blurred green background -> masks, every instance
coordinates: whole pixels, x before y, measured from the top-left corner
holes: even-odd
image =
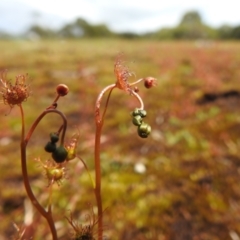
[[[148,115],[146,120],[152,127],[152,133],[148,139],[140,139],[131,121],[130,112],[139,105],[134,98],[119,90],[113,91],[106,117],[102,139],[102,189],[104,212],[104,234],[108,239],[197,240],[235,240],[240,238],[239,205],[240,196],[239,179],[240,165],[239,148],[240,118],[239,114],[240,92],[239,82],[240,76],[240,44],[236,42],[195,41],[189,42],[153,41],[148,40],[90,39],[79,40],[1,41],[0,71],[8,70],[7,78],[14,82],[16,75],[28,73],[31,95],[23,105],[26,118],[26,129],[30,127],[35,118],[54,100],[56,84],[63,83],[69,85],[70,93],[59,100],[58,109],[64,112],[68,120],[67,140],[80,129],[80,138],[77,152],[85,161],[94,177],[93,151],[94,147],[94,106],[97,96],[104,87],[116,81],[113,70],[115,59],[119,52],[124,53],[124,62],[135,75],[130,81],[143,77],[152,76],[158,78],[158,86],[152,89],[145,89],[143,85],[139,85],[140,94],[143,98]],[[20,162],[20,134],[21,126],[19,109],[15,106],[11,111],[8,106],[0,104],[0,187],[1,191],[0,206],[0,240],[8,239],[15,234],[13,222],[21,226],[31,209],[27,204],[25,191],[22,180]],[[70,239],[71,228],[63,216],[68,216],[71,210],[75,219],[84,224],[89,222],[87,216],[95,206],[95,199],[90,180],[80,161],[76,159],[67,165],[67,178],[60,187],[55,186],[53,196],[53,212],[60,239]],[[43,176],[41,167],[34,159],[39,157],[44,161],[50,157],[44,151],[44,145],[49,139],[49,133],[58,129],[61,123],[60,118],[54,115],[45,117],[34,133],[28,147],[28,167],[32,187],[40,202],[45,206],[48,198],[47,180]],[[36,231],[34,239],[51,239],[45,220],[34,211],[32,228]]]

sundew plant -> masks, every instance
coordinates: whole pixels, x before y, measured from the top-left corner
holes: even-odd
[[[80,129],[67,141],[65,137],[67,132],[68,122],[67,118],[60,109],[61,101],[68,96],[68,92],[72,90],[64,83],[60,84],[56,86],[56,97],[38,116],[33,122],[31,126],[25,126],[25,113],[23,105],[35,97],[31,92],[28,75],[17,75],[14,84],[7,79],[6,71],[2,72],[0,79],[2,85],[1,94],[3,103],[9,106],[10,110],[10,115],[12,107],[16,107],[20,110],[21,128],[20,148],[21,156],[21,165],[22,177],[27,195],[34,207],[45,220],[48,225],[53,240],[58,240],[58,234],[54,220],[54,210],[53,185],[56,184],[61,188],[61,183],[66,177],[66,170],[70,161],[79,160],[83,163],[85,169],[89,176],[89,181],[91,182],[95,196],[95,203],[91,203],[92,207],[92,211],[89,215],[89,224],[85,225],[80,224],[78,219],[74,219],[72,212],[63,217],[70,225],[72,228],[71,238],[76,240],[105,239],[104,230],[104,209],[108,206],[103,206],[101,190],[101,140],[102,130],[112,92],[119,89],[124,94],[129,95],[129,100],[134,99],[137,104],[130,114],[130,120],[136,127],[136,137],[147,138],[151,132],[151,126],[146,122],[147,112],[144,107],[144,103],[139,93],[139,89],[136,85],[142,82],[147,89],[156,86],[156,79],[152,77],[146,77],[130,82],[129,79],[135,79],[135,74],[129,70],[122,60],[122,54],[119,54],[115,60],[114,69],[115,79],[114,83],[107,86],[101,91],[97,97],[95,104],[95,112],[93,113],[95,120],[95,135],[93,156],[95,168],[94,167],[95,176],[91,176],[86,163],[77,153],[77,148],[79,143]],[[34,132],[37,128],[40,122],[47,116],[56,114],[60,118],[62,123],[49,131],[49,140],[41,149],[49,154],[49,159],[35,158],[36,164],[41,167],[47,180],[47,187],[49,191],[48,201],[47,205],[40,202],[32,189],[31,183],[28,170],[28,161],[27,152],[28,144]],[[17,234],[14,239],[34,239],[34,232],[31,237],[26,235],[27,229],[27,225],[20,228],[16,226]],[[32,95],[30,100],[29,95]]]

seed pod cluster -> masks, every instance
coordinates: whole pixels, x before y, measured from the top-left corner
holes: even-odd
[[[64,162],[66,160],[68,153],[64,146],[60,145],[59,148],[58,146],[54,152],[52,152],[52,158],[53,158],[55,162],[60,163]]]
[[[147,138],[151,131],[151,126],[143,121],[143,117],[144,119],[147,115],[147,114],[146,110],[136,108],[132,113],[132,123],[136,126],[138,127],[138,135],[142,138]]]
[[[59,137],[58,133],[50,133],[50,140],[45,146],[45,151],[52,153],[52,157],[56,163],[61,163],[65,161],[67,157],[68,153],[64,146],[60,145],[61,146],[57,146],[56,143],[58,142],[59,138]]]

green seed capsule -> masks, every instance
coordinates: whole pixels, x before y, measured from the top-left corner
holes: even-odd
[[[136,107],[132,113],[133,118],[134,116],[141,115],[139,113],[139,109],[137,108]]]
[[[52,142],[48,142],[45,146],[45,148],[44,148],[46,152],[49,152],[50,153],[55,151],[56,149],[56,144]]]
[[[59,135],[56,133],[50,133],[50,138],[52,143],[54,143],[58,142],[59,138]]]
[[[133,118],[134,116],[138,116],[138,115],[142,117],[142,118],[147,116],[147,114],[146,110],[142,109],[135,108],[133,112],[132,113]]]
[[[139,115],[143,118],[147,116],[147,111],[145,110],[139,110]]]
[[[64,162],[66,160],[68,153],[66,149],[64,148],[66,147],[60,146],[58,147],[57,147],[55,151],[52,154],[52,158],[53,158],[55,162],[60,163]]]
[[[146,123],[143,122],[138,128],[138,135],[142,138],[147,138],[151,132],[151,126]]]
[[[140,126],[142,123],[142,117],[139,115],[135,116],[132,118],[132,123],[136,126]]]

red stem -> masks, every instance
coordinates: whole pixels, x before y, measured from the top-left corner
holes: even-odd
[[[53,217],[52,216],[51,205],[48,206],[48,211],[45,210],[40,204],[33,193],[30,184],[28,176],[27,165],[26,149],[28,142],[31,137],[31,136],[38,124],[45,115],[52,112],[55,113],[59,114],[62,118],[64,123],[63,124],[63,130],[62,137],[61,141],[63,142],[67,125],[67,122],[65,116],[60,112],[55,109],[45,110],[35,121],[29,131],[26,138],[25,137],[25,129],[24,112],[21,104],[20,106],[21,117],[22,123],[21,144],[21,162],[23,179],[26,191],[28,196],[32,203],[38,211],[47,221],[51,231],[53,240],[57,240],[58,239],[56,229],[54,223]]]
[[[98,213],[98,240],[102,240],[103,238],[103,210],[102,206],[101,185],[101,168],[100,151],[101,139],[101,135],[103,124],[103,119],[105,115],[109,100],[112,91],[116,86],[116,84],[112,84],[103,89],[99,95],[96,102],[95,109],[96,134],[95,135],[95,151],[94,155],[95,159],[95,190],[94,188],[97,203]],[[111,91],[110,92],[107,99],[104,111],[101,117],[100,112],[100,108],[102,99],[104,95],[107,91]]]
[[[100,142],[102,125],[100,122],[100,124],[96,124],[95,144],[95,194],[97,203],[98,215],[98,240],[102,240],[102,235],[103,223],[102,216],[103,212],[102,207],[101,186],[101,175],[100,156]]]
[[[98,213],[98,240],[102,240],[103,238],[103,210],[102,206],[101,185],[101,163],[100,156],[101,134],[105,115],[109,101],[112,90],[117,86],[116,82],[115,84],[110,85],[103,89],[100,93],[97,99],[95,107],[95,121],[96,125],[95,144],[95,155],[94,153],[95,161],[95,194],[97,203]],[[107,91],[110,91],[106,101],[106,104],[102,116],[100,113],[100,108],[102,99],[104,95]],[[140,96],[135,92],[131,90],[130,93],[132,95],[139,101],[140,105],[140,109],[144,109],[144,105],[142,100]],[[132,84],[133,85],[143,80],[144,79],[141,79]]]

